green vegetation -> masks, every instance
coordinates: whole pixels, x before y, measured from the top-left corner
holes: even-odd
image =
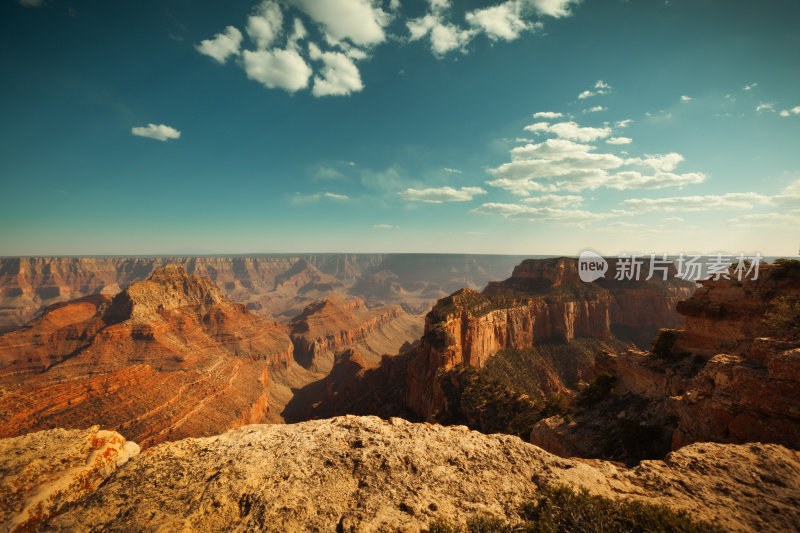
[[[795,280],[800,279],[800,261],[797,260],[780,258],[781,259],[776,259],[774,263],[777,267],[772,271],[771,276],[774,279],[791,279]]]
[[[439,413],[438,420],[444,424],[462,424],[485,433],[503,433],[515,435],[527,440],[533,426],[541,417],[542,407],[526,395],[514,391],[498,380],[483,375],[476,369],[468,365],[458,365],[452,369],[439,375],[439,382],[447,400],[448,410],[444,413]]]
[[[465,527],[452,525],[439,521],[430,525],[430,533],[508,533],[515,532],[548,533],[568,532],[599,533],[633,532],[640,533],[658,532],[663,533],[718,533],[725,531],[718,526],[694,518],[684,510],[675,511],[666,506],[629,500],[616,500],[591,494],[585,489],[576,491],[566,486],[550,486],[541,488],[535,499],[523,505],[519,511],[520,523],[513,525],[498,519],[479,515],[469,519]]]
[[[653,342],[652,351],[657,358],[664,359],[670,359],[674,358],[673,349],[676,338],[675,330],[665,329],[660,329]]]
[[[588,408],[598,403],[613,394],[616,386],[617,377],[605,372],[598,375],[578,396],[576,402],[577,406],[583,408]]]
[[[503,309],[512,307],[516,304],[517,300],[511,296],[501,295],[488,295],[467,289],[464,289],[439,301],[431,311],[435,322],[441,321],[445,320],[448,315],[460,311],[464,311],[469,315],[475,317],[483,316],[496,309]]]
[[[770,332],[770,334],[779,337],[800,337],[800,300],[783,297],[778,297],[770,302],[763,318],[763,322]]]

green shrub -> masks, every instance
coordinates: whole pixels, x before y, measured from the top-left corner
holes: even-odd
[[[721,529],[706,522],[693,520],[685,511],[675,511],[663,505],[651,504],[628,500],[615,500],[591,494],[584,488],[577,492],[566,486],[544,487],[534,501],[523,505],[520,514],[526,522],[523,531],[536,532],[548,532],[579,531],[589,533],[607,533],[624,531],[649,532],[685,532],[690,533],[721,532]]]
[[[541,414],[542,418],[546,418],[557,415],[564,416],[568,416],[570,409],[569,401],[568,397],[562,394],[550,394],[546,400],[545,407]]]
[[[792,299],[785,297],[778,297],[771,301],[763,318],[763,322],[769,330],[771,335],[782,337],[800,337],[800,301],[796,299]]]
[[[579,407],[584,408],[591,407],[614,393],[617,378],[609,373],[605,372],[598,375],[578,396],[576,402]]]
[[[772,272],[771,277],[778,279],[800,279],[800,261],[791,259],[780,258],[775,260],[774,264],[778,266]]]
[[[676,338],[674,330],[664,329],[660,329],[653,342],[652,352],[660,359],[669,359],[673,358],[673,349]]]
[[[514,526],[500,520],[479,516],[472,517],[467,522],[466,527],[450,525],[442,521],[431,523],[430,533],[504,533],[514,531],[533,533],[559,533],[563,532],[604,533],[630,532],[643,533],[723,533],[722,528],[704,521],[695,520],[685,511],[675,511],[666,506],[629,500],[616,500],[591,494],[585,489],[576,491],[566,486],[547,486],[541,488],[535,499],[521,506],[519,513],[522,523]]]

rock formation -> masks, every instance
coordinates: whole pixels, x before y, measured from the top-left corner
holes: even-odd
[[[397,353],[402,343],[408,338],[418,337],[422,328],[416,324],[418,317],[404,313],[399,306],[383,307],[368,309],[362,300],[345,300],[338,296],[331,296],[309,305],[290,323],[291,335],[295,348],[294,355],[299,364],[307,368],[314,367],[329,370],[333,360],[333,354],[347,348],[356,346],[374,362],[379,361],[382,353]],[[385,330],[390,323],[395,322],[395,327],[400,326],[397,320],[402,318],[402,326],[408,331],[403,334],[395,337],[401,340],[400,344],[389,342],[381,345],[372,334]]]
[[[712,441],[729,443],[772,442],[800,450],[800,339],[791,335],[785,338],[759,337],[774,332],[764,320],[766,310],[776,298],[800,300],[800,263],[786,261],[773,265],[762,265],[758,279],[705,281],[691,298],[678,303],[677,309],[684,317],[684,328],[662,330],[651,352],[629,350],[619,354],[599,353],[595,362],[596,372],[608,372],[617,380],[613,398],[586,412],[578,411],[571,423],[558,416],[540,421],[532,430],[531,441],[559,454],[598,458],[598,442],[611,432],[618,419],[634,424],[645,424],[653,437],[657,428],[669,429],[671,439],[664,442],[673,449],[695,442]],[[637,431],[647,428],[631,425]]]
[[[171,265],[156,270],[148,280],[135,283],[114,297],[95,295],[47,308],[42,315],[21,329],[0,336],[0,428],[0,435],[7,436],[56,427],[83,428],[98,424],[116,430],[146,447],[164,440],[217,433],[238,425],[268,420],[270,371],[288,368],[292,361],[293,347],[286,327],[251,314],[245,306],[228,301],[210,280],[187,275],[182,267]]]
[[[498,351],[511,348],[524,349],[546,340],[570,341],[576,337],[589,337],[606,341],[617,335],[630,340],[651,339],[659,326],[676,324],[680,320],[674,310],[675,302],[691,294],[691,284],[679,280],[661,281],[618,282],[612,279],[601,279],[593,283],[584,283],[579,280],[576,258],[525,260],[513,270],[512,277],[503,282],[491,282],[482,293],[464,289],[440,301],[427,316],[421,345],[409,368],[408,405],[423,418],[429,418],[446,405],[436,381],[438,373],[461,363],[480,368]],[[587,378],[590,370],[587,366],[584,370]]]
[[[139,453],[139,445],[125,439],[117,433],[100,429],[95,426],[85,430],[71,430],[57,429],[33,433],[10,439],[0,439],[0,528],[4,531],[28,531],[69,504],[94,491],[117,469]]]
[[[561,459],[509,435],[484,435],[460,426],[448,427],[372,417],[343,417],[291,425],[252,425],[210,438],[192,438],[155,446],[124,464],[99,488],[39,526],[44,531],[90,530],[139,531],[144,529],[322,531],[426,530],[436,518],[458,523],[477,513],[517,521],[516,510],[544,485],[564,484],[616,499],[627,498],[666,505],[718,523],[730,531],[790,531],[800,520],[800,457],[779,445],[694,444],[671,454],[663,461],[646,461],[632,470],[608,462]],[[4,441],[0,464],[27,447],[19,438]],[[52,469],[59,470],[56,455]]]
[[[189,274],[208,278],[221,288],[227,298],[247,305],[251,311],[265,318],[291,319],[310,303],[334,294],[363,298],[370,307],[401,305],[412,314],[426,312],[437,299],[461,287],[481,288],[490,280],[503,276],[523,258],[514,256],[429,255],[425,254],[322,254],[297,256],[281,255],[262,255],[250,257],[90,258],[40,257],[0,258],[0,333],[23,325],[50,305],[94,294],[114,294],[133,283],[147,279],[155,269],[170,264],[182,265]]]

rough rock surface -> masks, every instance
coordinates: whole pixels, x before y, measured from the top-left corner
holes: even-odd
[[[746,354],[753,339],[768,336],[769,332],[761,320],[770,301],[777,296],[781,296],[796,299],[800,298],[800,279],[793,275],[784,275],[784,269],[776,265],[764,264],[760,268],[758,279],[745,278],[741,281],[734,279],[704,280],[692,297],[678,304],[677,311],[683,318],[683,331],[676,340],[675,346],[676,350],[709,357],[721,353],[736,355]]]
[[[303,366],[329,369],[334,353],[356,346],[374,362],[378,362],[383,353],[397,353],[404,342],[411,338],[416,338],[422,333],[422,326],[417,324],[418,317],[412,315],[410,324],[406,324],[407,320],[397,321],[405,331],[399,335],[395,334],[394,342],[385,343],[382,353],[377,353],[370,346],[373,334],[388,329],[389,324],[400,318],[406,319],[406,313],[398,306],[391,306],[368,309],[361,299],[345,300],[338,296],[331,296],[309,305],[290,323],[295,359]]]
[[[53,427],[83,428],[98,424],[116,430],[145,447],[164,440],[214,434],[239,425],[269,420],[269,372],[291,365],[293,347],[286,327],[252,314],[242,305],[228,301],[210,280],[187,275],[181,266],[168,266],[155,271],[149,280],[133,284],[112,299],[100,294],[53,306],[26,326],[0,337],[0,436],[10,436]]]
[[[225,530],[308,531],[421,531],[436,517],[459,523],[478,512],[515,520],[515,510],[543,484],[563,483],[614,498],[628,497],[688,510],[698,517],[716,521],[731,531],[789,531],[800,521],[800,461],[797,454],[777,445],[696,444],[670,454],[664,461],[646,461],[632,470],[605,462],[561,459],[515,437],[475,433],[463,427],[446,427],[370,417],[346,417],[288,425],[256,425],[239,428],[217,437],[184,440],[155,446],[130,461],[95,492],[53,518],[44,529],[60,531]]]
[[[100,429],[95,426],[86,430],[72,430],[56,429],[33,433],[18,437],[0,440],[0,531],[27,531],[57,512],[66,505],[94,491],[114,471],[140,452],[135,442],[127,441],[117,433]]]
[[[695,376],[687,390],[678,396],[672,397],[667,405],[668,410],[678,417],[678,427],[673,436],[673,450],[692,442],[711,440],[721,442],[775,442],[800,450],[800,340],[784,341],[763,338],[752,341],[746,356],[719,354],[711,358],[700,373]]]

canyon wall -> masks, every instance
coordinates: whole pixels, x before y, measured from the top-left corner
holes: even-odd
[[[266,318],[277,317],[285,321],[301,312],[309,303],[334,294],[363,298],[369,306],[402,305],[406,311],[417,313],[426,312],[436,300],[461,287],[482,288],[488,281],[505,276],[522,258],[518,256],[493,256],[418,254],[338,254],[284,255],[221,257],[76,257],[44,257],[0,258],[0,333],[21,326],[49,305],[93,294],[115,294],[134,282],[146,280],[155,269],[170,264],[182,265],[187,273],[211,279],[230,300],[246,304],[250,310]]]
[[[692,284],[676,280],[665,283],[643,281],[637,282],[617,282],[611,277],[592,283],[580,282],[576,259],[568,258],[525,260],[515,268],[510,278],[503,282],[491,282],[482,293],[465,289],[439,301],[426,318],[424,334],[416,354],[409,365],[407,403],[422,418],[429,418],[445,407],[445,399],[437,381],[438,374],[460,364],[481,368],[489,358],[501,350],[529,348],[539,342],[550,340],[568,342],[577,337],[590,337],[602,340],[618,337],[634,342],[644,338],[650,340],[662,324],[675,324],[680,320],[674,308],[676,302],[692,293]]]

